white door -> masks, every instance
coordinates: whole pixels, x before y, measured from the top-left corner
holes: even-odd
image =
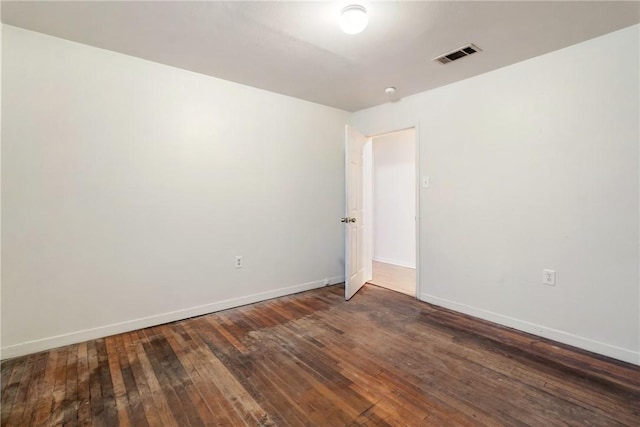
[[[363,150],[368,138],[347,125],[345,138],[346,166],[346,215],[342,220],[345,224],[346,229],[345,256],[345,299],[348,300],[366,283],[365,270],[364,232],[363,197]]]

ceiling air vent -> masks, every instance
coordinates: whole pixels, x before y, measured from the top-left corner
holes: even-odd
[[[467,56],[482,50],[473,44],[471,44],[462,47],[450,52],[437,57],[432,60],[445,64],[459,59]]]

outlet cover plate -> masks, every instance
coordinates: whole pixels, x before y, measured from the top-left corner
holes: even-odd
[[[551,270],[545,269],[543,271],[543,275],[542,282],[543,284],[551,286],[555,286],[556,282],[556,274],[555,270]]]

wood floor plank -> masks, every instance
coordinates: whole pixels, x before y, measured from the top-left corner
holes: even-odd
[[[145,339],[145,335],[141,332],[131,334],[137,342],[131,346],[135,349],[136,359],[140,366],[139,375],[141,382],[144,381],[148,387],[149,392],[153,399],[155,408],[159,419],[158,424],[152,425],[173,426],[181,426],[186,425],[186,419],[185,414],[173,414],[172,407],[169,402],[175,402],[176,400],[172,390],[169,392],[161,385],[151,364],[148,358],[142,343]]]
[[[241,357],[242,355],[232,343],[226,340],[225,336],[220,333],[218,328],[211,328],[207,326],[217,323],[209,318],[206,326],[197,328],[198,336],[202,338],[202,343],[208,347],[215,356],[210,362],[216,373],[219,386],[225,395],[230,396],[234,408],[243,420],[251,419],[257,422],[262,422],[268,416],[260,405],[255,398],[263,396],[256,394],[256,388],[252,387],[255,373],[253,368],[247,365],[247,361]],[[251,377],[244,373],[252,373]]]
[[[65,394],[64,403],[62,406],[62,416],[61,425],[68,427],[74,427],[78,425],[77,413],[78,411],[78,354],[79,346],[70,346],[69,349],[68,358],[66,366],[66,383],[64,389]]]
[[[216,423],[219,425],[246,426],[253,425],[256,420],[246,411],[238,412],[234,407],[234,403],[239,399],[230,396],[224,388],[220,386],[221,382],[220,377],[225,373],[218,370],[224,366],[216,360],[216,356],[212,353],[197,332],[191,328],[189,324],[180,325],[191,344],[192,349],[189,353],[189,359],[193,364],[195,372],[191,371],[197,378],[194,382],[203,386],[202,389],[203,396],[216,415]]]
[[[77,387],[78,408],[77,417],[77,424],[83,426],[91,425],[91,403],[90,380],[89,364],[88,359],[89,355],[88,346],[88,342],[78,344],[77,375],[78,380]]]
[[[0,363],[0,390],[6,390],[8,381],[15,366],[18,365],[24,364],[22,359],[9,359],[11,360],[4,361]]]
[[[34,369],[39,355],[32,355],[30,356],[26,356],[25,368],[20,378],[20,383],[13,399],[13,405],[5,404],[5,400],[2,401],[2,426],[19,426],[23,416],[26,404],[28,391],[30,384],[34,377]],[[11,395],[3,393],[2,394],[3,398]],[[10,413],[6,415],[5,411],[10,411]]]
[[[49,391],[47,385],[48,377],[47,372],[51,376],[55,362],[53,359],[58,356],[50,353],[46,352],[41,354],[36,363],[33,377],[30,383],[26,398],[26,404],[22,420],[20,425],[35,425],[39,417],[38,409],[47,404],[51,397],[50,395],[43,395],[44,390]]]
[[[115,407],[118,419],[118,425],[124,427],[128,427],[132,425],[132,406],[129,402],[123,377],[123,368],[120,364],[120,358],[118,354],[116,339],[115,337],[109,337],[105,339],[105,344],[107,355],[109,371],[111,373],[111,377],[113,388],[113,392],[115,400]]]
[[[342,286],[332,286],[195,318],[68,346],[3,362],[1,387],[1,427],[38,425],[163,427],[214,426],[315,426],[319,427],[362,426],[634,426],[640,425],[640,368],[424,303],[369,284],[348,302],[344,302]]]
[[[140,395],[132,370],[122,335],[111,336],[110,342],[113,353],[111,353],[113,358],[118,360],[119,378],[114,377],[114,391],[117,389],[119,394],[122,390],[126,396],[126,400],[127,408],[131,424],[136,427],[148,427],[148,421],[146,412],[150,410],[145,407]],[[124,404],[125,398],[121,396],[120,400],[117,399],[119,414],[121,410],[120,404]],[[116,387],[115,383],[120,381],[122,382]]]
[[[9,416],[15,398],[21,384],[23,374],[28,365],[26,357],[20,359],[16,359],[2,363],[2,395],[1,399],[3,407],[7,406],[2,413],[0,419],[1,425],[5,425],[8,421]]]
[[[104,421],[107,426],[114,426],[118,425],[118,416],[111,375],[109,367],[108,356],[105,343],[105,339],[98,339],[96,342],[96,347],[98,355],[98,372],[103,401],[104,413]]]
[[[126,354],[132,377],[135,383],[135,387],[144,411],[145,418],[149,426],[175,425],[175,421],[169,410],[165,407],[166,403],[159,394],[155,399],[147,380],[144,368],[140,362],[138,356],[137,341],[135,344],[131,341],[134,334],[130,333],[121,335],[122,340],[123,350]],[[134,393],[132,384],[128,389],[129,394]]]
[[[201,376],[199,361],[192,359],[193,349],[192,344],[194,340],[190,339],[186,340],[184,334],[180,333],[167,334],[167,340],[169,344],[175,352],[184,368],[186,374],[193,385],[189,387],[188,392],[192,401],[194,401],[198,414],[204,425],[232,425],[225,414],[220,414],[216,417],[216,412],[221,413],[221,408],[215,404],[219,397],[214,395],[206,385],[208,385],[207,376]],[[175,329],[180,328],[177,324]]]
[[[162,386],[173,414],[180,426],[191,426],[198,427],[204,425],[198,416],[192,401],[189,400],[185,387],[191,386],[192,384],[175,354],[171,349],[164,335],[160,333],[156,335],[149,334],[143,344],[149,360],[159,382]],[[146,332],[152,331],[151,327]],[[142,335],[145,331],[140,332]]]
[[[91,414],[91,424],[99,427],[106,426],[105,413],[105,407],[106,399],[103,401],[102,385],[100,379],[100,364],[97,345],[97,340],[88,341],[87,350],[88,371],[89,381],[90,402]]]
[[[49,411],[47,424],[52,425],[61,425],[64,417],[63,399],[64,399],[66,392],[67,378],[67,365],[69,361],[69,353],[73,351],[73,348],[65,347],[61,349],[60,348],[58,360],[55,370],[55,380],[53,388],[51,407]]]

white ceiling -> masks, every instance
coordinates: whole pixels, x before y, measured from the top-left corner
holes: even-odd
[[[42,1],[2,2],[2,22],[90,45],[351,111],[391,101],[384,91],[386,86],[397,86],[395,99],[447,84],[568,46],[640,22],[640,2],[584,1],[521,2],[515,1],[378,2],[353,0],[326,2],[193,2],[177,1],[134,2],[130,1],[108,2],[82,1],[68,2]],[[342,7],[352,3],[364,4],[369,12],[369,27],[359,35],[345,35],[338,27],[337,18]],[[433,62],[433,57],[472,42],[484,51],[446,65]]]

